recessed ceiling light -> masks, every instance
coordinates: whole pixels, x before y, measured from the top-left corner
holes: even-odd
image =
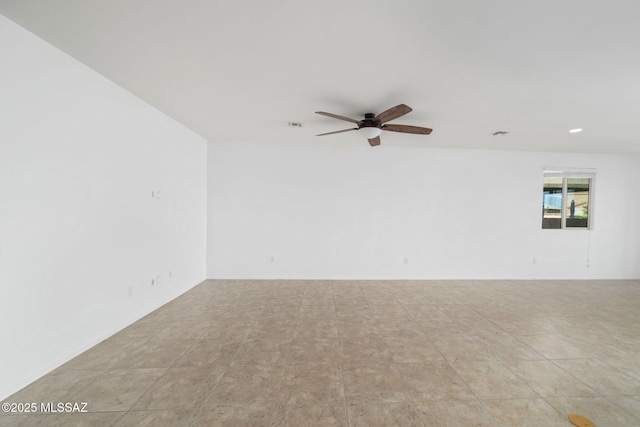
[[[577,128],[569,130],[569,133],[579,133],[583,131],[583,129],[581,128]]]

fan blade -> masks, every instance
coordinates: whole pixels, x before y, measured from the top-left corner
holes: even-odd
[[[342,116],[330,113],[317,111],[316,114],[318,114],[334,118],[347,121],[354,123],[359,123],[359,121],[357,120]]]
[[[327,135],[334,134],[351,131],[358,130],[358,128],[350,128],[352,129],[347,129],[336,131],[325,133],[317,135],[315,136],[322,136]]]
[[[389,124],[382,126],[383,130],[406,133],[419,134],[424,134],[429,135],[433,130],[429,128],[420,127],[416,126],[404,125]]]
[[[379,123],[385,123],[400,117],[412,111],[413,109],[404,104],[400,104],[387,110],[377,115],[375,118],[381,122]]]
[[[369,144],[373,147],[374,146],[379,146],[381,143],[380,137],[378,135],[377,137],[370,139],[368,139]]]

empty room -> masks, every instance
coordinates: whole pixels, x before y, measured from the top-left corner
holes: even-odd
[[[640,3],[626,0],[541,2],[412,0],[372,1],[55,0],[0,0],[0,326],[0,426],[568,426],[639,426],[640,418],[640,91]]]

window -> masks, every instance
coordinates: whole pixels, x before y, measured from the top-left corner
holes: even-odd
[[[594,172],[578,171],[545,171],[543,183],[542,229],[563,229],[568,228],[587,229],[591,227],[592,213],[591,206],[593,191]]]

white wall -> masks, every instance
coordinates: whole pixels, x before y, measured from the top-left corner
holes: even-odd
[[[208,277],[217,278],[502,279],[554,278],[559,279],[614,278],[639,278],[640,232],[637,219],[640,206],[640,156],[431,149],[414,144],[395,144],[389,141],[376,149],[350,139],[340,142],[306,141],[296,145],[246,142],[209,143],[209,179]],[[544,167],[597,168],[592,230],[541,230],[542,172]]]
[[[0,400],[43,374],[202,281],[206,276],[206,141],[82,65],[0,16],[0,213],[0,323],[3,335],[0,354]],[[160,276],[160,283],[152,288],[150,279]],[[154,190],[160,190],[160,199],[150,197]]]

